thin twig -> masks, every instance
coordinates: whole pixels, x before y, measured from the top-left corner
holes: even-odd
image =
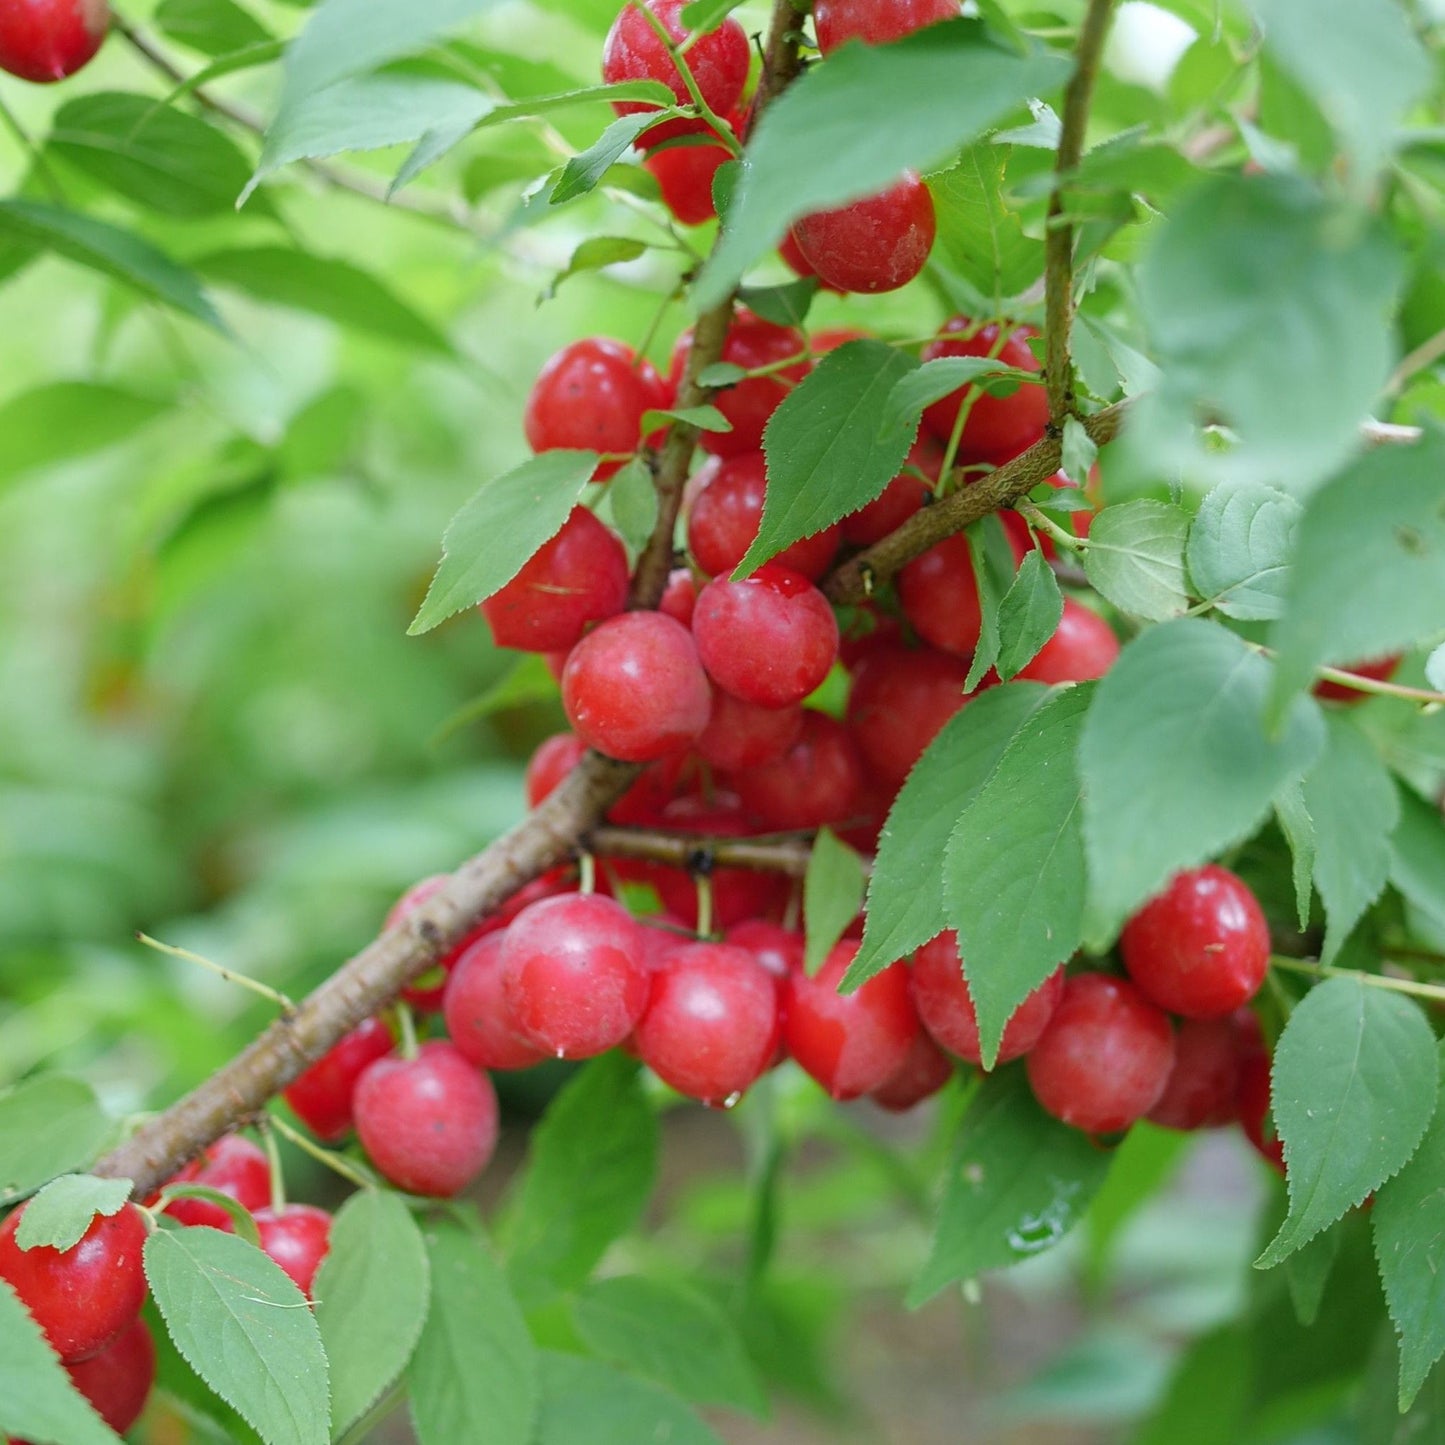
[[[1411,979],[1401,979],[1386,975],[1368,973],[1358,970],[1326,965],[1312,961],[1273,956],[1270,961],[1273,968],[1313,978],[1353,978],[1365,985],[1438,1003],[1445,1003],[1445,985],[1428,984]]]
[[[588,847],[600,856],[653,862],[684,869],[704,871],[711,866],[728,866],[800,877],[805,876],[812,851],[811,835],[793,835],[769,839],[714,837],[608,825],[595,829],[587,838]]]

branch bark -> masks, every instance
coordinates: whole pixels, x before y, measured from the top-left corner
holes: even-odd
[[[812,834],[805,834],[771,838],[747,838],[714,837],[603,825],[593,829],[583,841],[588,850],[604,857],[652,862],[694,871],[720,866],[783,874],[792,877],[805,877],[812,853]]]

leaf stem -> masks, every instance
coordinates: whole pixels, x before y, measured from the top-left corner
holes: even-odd
[[[276,1005],[286,1014],[294,1013],[295,1003],[285,994],[259,981],[229,969],[191,950],[161,942],[138,930],[135,936],[140,943],[156,951],[205,968],[228,982],[244,988]]]
[[[1366,985],[1438,1003],[1445,1003],[1445,986],[1425,983],[1412,979],[1400,979],[1387,975],[1367,973],[1363,971],[1321,964],[1317,961],[1296,959],[1273,955],[1270,960],[1272,967],[1283,971],[1314,978],[1348,978],[1355,979]]]
[[[686,88],[699,117],[706,121],[716,134],[719,142],[735,157],[741,155],[741,145],[726,122],[716,114],[703,96],[683,50],[673,38],[662,20],[649,6],[639,5],[635,8],[644,17],[666,48]]]
[[[270,1126],[301,1151],[355,1186],[361,1188],[376,1188],[376,1181],[339,1153],[324,1148],[273,1112],[267,1115]]]

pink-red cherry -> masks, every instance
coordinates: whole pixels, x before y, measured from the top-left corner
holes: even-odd
[[[670,573],[666,587],[658,605],[658,610],[690,629],[698,589],[691,572],[685,567],[675,569]]]
[[[263,1251],[286,1273],[303,1293],[310,1297],[315,1276],[329,1248],[332,1217],[326,1210],[303,1204],[288,1204],[278,1211],[270,1207],[257,1210],[254,1216]]]
[[[1246,1138],[1264,1160],[1281,1175],[1286,1174],[1282,1142],[1272,1124],[1266,1131],[1266,1121],[1271,1112],[1271,1085],[1272,1059],[1254,1015],[1243,1012],[1239,1015],[1240,1051],[1235,1103],[1237,1119]]]
[[[769,831],[809,830],[842,822],[853,817],[862,794],[864,780],[861,759],[847,728],[831,717],[815,710],[805,710],[803,731],[797,743],[776,762],[729,776],[747,812]]]
[[[920,555],[902,569],[897,580],[898,595],[905,614],[921,638],[936,648],[962,658],[971,658],[978,644],[982,626],[982,613],[975,572],[967,539],[961,534],[954,534]]]
[[[1048,1113],[1085,1132],[1103,1134],[1124,1130],[1155,1106],[1163,1093],[1174,1062],[1174,1040],[1169,1018],[1128,980],[1097,973],[1086,973],[1067,978],[1062,997],[1045,1030],[1025,1059],[1028,1077],[1037,1100]]]
[[[1055,632],[1030,662],[1016,675],[1020,678],[1052,684],[1080,682],[1103,677],[1118,656],[1121,647],[1113,630],[1098,614],[1071,599],[1065,599],[1062,618]]]
[[[957,657],[931,649],[881,645],[869,651],[855,671],[846,716],[847,723],[870,770],[885,782],[900,785],[943,726],[969,700],[964,688],[969,666]]]
[[[836,209],[809,214],[795,224],[792,235],[817,276],[829,286],[846,293],[883,293],[899,289],[921,273],[934,244],[936,232],[935,207],[927,185],[911,170],[889,189]]]
[[[825,55],[853,38],[869,45],[889,44],[929,25],[959,16],[958,0],[815,0],[813,11],[815,31],[819,48]]]
[[[268,1203],[271,1195],[271,1172],[267,1156],[257,1145],[239,1135],[228,1135],[209,1147],[198,1163],[189,1166],[173,1181],[199,1184],[228,1196],[253,1213]],[[198,1198],[177,1198],[168,1203],[165,1212],[186,1226],[206,1226],[234,1233],[234,1224],[229,1213],[220,1205]]]
[[[774,709],[743,701],[720,689],[715,689],[710,720],[696,743],[699,756],[712,767],[729,773],[772,763],[782,757],[798,740],[802,733],[804,720],[803,710],[798,706]]]
[[[10,1285],[59,1356],[68,1364],[87,1359],[107,1347],[136,1320],[147,1294],[142,1254],[146,1238],[145,1218],[129,1203],[112,1216],[96,1216],[77,1244],[65,1252],[43,1245],[22,1251],[15,1237],[27,1205],[14,1210],[0,1227],[0,1277]]]
[[[445,994],[444,1011],[448,1034],[460,1052],[477,1068],[509,1070],[531,1067],[549,1055],[523,1037],[511,1015],[506,998],[501,954],[506,934],[498,930],[475,941],[462,954],[450,978]]]
[[[870,546],[899,528],[926,503],[930,489],[929,484],[908,470],[894,478],[877,498],[843,519],[840,525],[844,540],[858,546]],[[944,456],[943,445],[926,434],[918,439],[908,453],[906,466],[919,470],[934,483],[938,481]]]
[[[940,1091],[954,1075],[954,1064],[927,1032],[923,1030],[915,1039],[907,1058],[899,1070],[882,1085],[870,1092],[869,1096],[876,1105],[890,1112],[905,1112]]]
[[[754,918],[742,921],[727,929],[725,939],[728,943],[748,949],[765,969],[780,980],[787,977],[789,973],[803,968],[805,953],[805,940],[803,934],[764,919]]]
[[[711,693],[693,638],[684,626],[659,612],[633,611],[601,624],[574,648],[562,673],[562,702],[572,727],[588,745],[611,757],[634,762],[652,762],[689,745],[706,727],[711,711]]]
[[[844,940],[832,949],[814,978],[797,971],[785,981],[785,1041],[792,1058],[836,1099],[849,1100],[885,1086],[906,1063],[921,1027],[909,995],[907,971],[900,962],[890,966],[848,995],[838,994],[837,988],[860,947],[856,941]]]
[[[528,762],[524,776],[524,791],[528,807],[534,809],[552,793],[579,762],[588,750],[586,744],[572,732],[563,732],[550,736],[538,745]]]
[[[1270,937],[1268,924],[1253,892],[1239,877],[1215,864],[1177,874],[1164,891],[1144,906],[1126,925],[1120,938],[1120,951],[1129,974],[1144,993],[1160,1007],[1190,1018],[1218,1018],[1232,1013],[1256,994],[1269,968]]]
[[[374,1166],[390,1183],[413,1194],[450,1198],[463,1190],[482,1172],[494,1152],[498,1134],[498,1105],[491,1082],[449,1042],[437,1040],[424,1043],[413,1060],[394,1055],[374,1063],[361,1078],[356,1091],[355,1112],[358,1135]]]
[[[113,1431],[122,1436],[138,1421],[144,1409],[156,1376],[156,1352],[152,1334],[143,1319],[137,1318],[109,1345],[91,1358],[65,1366],[72,1383]]]
[[[1397,670],[1404,654],[1395,653],[1379,658],[1344,665],[1338,669],[1368,680],[1379,681],[1388,681]],[[1321,678],[1313,687],[1313,694],[1320,699],[1347,705],[1357,705],[1368,700],[1373,694],[1336,682]]]
[[[790,229],[778,246],[778,254],[785,264],[800,278],[817,278],[817,273],[803,252]],[[842,295],[838,288],[828,285],[820,280],[819,284],[822,289]],[[827,348],[820,349],[815,341],[813,347],[814,355],[821,355]],[[858,336],[851,336],[847,339],[858,339],[863,334],[858,332]]]
[[[449,973],[472,934],[439,959],[435,965],[405,987],[400,995],[411,1007],[427,1012],[437,1012],[441,1009]],[[394,928],[416,909],[440,892],[451,879],[449,873],[426,877],[410,887],[389,910],[383,922],[383,932]]]
[[[369,1065],[390,1052],[393,1045],[392,1033],[382,1020],[371,1017],[345,1036],[331,1049],[293,1081],[284,1092],[286,1102],[301,1121],[323,1142],[336,1143],[345,1138],[353,1128],[352,1098],[357,1080]]]
[[[1223,1018],[1203,1020],[1183,1019],[1175,1031],[1175,1060],[1162,1096],[1148,1113],[1149,1120],[1164,1127],[1188,1131],[1225,1125],[1234,1120],[1244,1042],[1236,1015]]]
[[[630,580],[626,552],[621,540],[585,508],[575,507],[559,532],[533,555],[510,582],[480,604],[498,646],[542,653],[573,648],[589,625],[618,614],[626,604]]]
[[[6,0],[0,7],[0,69],[23,79],[39,83],[57,82],[75,73],[92,59],[105,39],[111,15],[105,0]]]
[[[733,157],[733,152],[714,137],[710,140],[698,140],[667,145],[648,154],[643,161],[644,167],[657,181],[663,202],[676,220],[685,225],[701,225],[716,218],[714,183],[718,170]]]
[[[927,407],[923,420],[940,440],[948,442],[965,400],[972,399],[960,442],[961,460],[1002,465],[1042,438],[1048,421],[1048,402],[1043,386],[1021,383],[1009,396],[995,396],[971,384]],[[1012,332],[1000,343],[998,325],[989,325],[975,331],[973,321],[957,316],[946,324],[940,337],[923,350],[924,360],[953,356],[993,357],[1015,369],[1037,372],[1042,368],[1026,342],[1035,332],[1024,326]]]

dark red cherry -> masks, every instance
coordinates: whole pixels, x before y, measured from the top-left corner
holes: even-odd
[[[0,6],[0,68],[22,79],[40,83],[56,82],[73,74],[89,62],[101,47],[109,26],[110,12],[105,0],[5,0]]]
[[[968,542],[962,534],[952,535],[920,555],[903,568],[897,578],[898,597],[909,621],[923,639],[937,649],[967,659],[972,657],[981,635],[982,613],[976,578]]]
[[[954,1074],[954,1064],[925,1030],[919,1032],[904,1063],[884,1084],[871,1091],[869,1096],[876,1105],[890,1112],[905,1112],[940,1091]]]
[[[734,154],[708,130],[704,132],[713,139],[684,140],[653,151],[644,158],[643,165],[657,181],[663,202],[675,218],[684,225],[698,226],[716,218],[714,183],[718,171]]]
[[[1181,1021],[1175,1032],[1175,1061],[1162,1096],[1148,1114],[1150,1121],[1164,1127],[1189,1131],[1228,1124],[1235,1119],[1237,1094],[1244,1043],[1236,1015],[1225,1018]]]
[[[738,771],[768,764],[781,758],[798,740],[803,730],[804,716],[800,706],[771,709],[743,701],[720,689],[715,689],[710,720],[696,743],[699,756],[711,766],[726,772]]]
[[[803,968],[805,952],[805,940],[802,934],[758,917],[742,921],[727,929],[725,937],[727,942],[750,950],[765,969],[779,979],[786,978],[789,973]]]
[[[125,1434],[140,1419],[156,1377],[156,1352],[153,1338],[144,1320],[137,1318],[109,1345],[93,1357],[65,1366],[73,1385],[88,1401],[109,1427],[118,1434]]]
[[[1285,1174],[1283,1145],[1272,1123],[1266,1131],[1266,1119],[1271,1110],[1271,1083],[1272,1059],[1258,1024],[1252,1015],[1243,1010],[1238,1020],[1240,1049],[1235,1101],[1238,1121],[1245,1136],[1262,1158],[1281,1175]]]
[[[1343,665],[1338,669],[1369,680],[1386,681],[1393,677],[1402,660],[1403,654],[1395,653],[1380,658]],[[1321,679],[1313,686],[1313,694],[1320,699],[1347,705],[1357,705],[1368,700],[1371,694],[1341,683]]]
[[[330,1050],[294,1080],[284,1092],[285,1100],[300,1120],[323,1142],[334,1143],[343,1140],[353,1128],[352,1097],[357,1080],[370,1064],[390,1052],[393,1045],[392,1033],[382,1020],[372,1017],[346,1035]]]
[[[1020,384],[1009,396],[994,396],[972,384],[927,407],[923,420],[939,439],[947,443],[966,398],[973,398],[958,450],[961,460],[1002,465],[1042,438],[1048,421],[1047,395],[1042,385]],[[922,351],[925,361],[950,356],[994,357],[1013,368],[1037,373],[1041,368],[1026,340],[1035,334],[1029,327],[1019,327],[999,343],[999,327],[993,324],[974,330],[974,322],[957,316],[946,324],[940,337]]]
[[[855,671],[846,716],[847,724],[868,766],[878,778],[900,785],[941,728],[969,700],[964,688],[969,666],[958,658],[932,649],[881,645],[869,651]]]
[[[899,289],[921,273],[931,251],[936,233],[936,217],[932,196],[923,180],[911,170],[889,189],[836,209],[810,214],[796,223],[791,234],[816,275],[831,287],[847,293],[883,293]]]
[[[809,830],[842,822],[853,817],[862,794],[863,770],[857,749],[844,725],[819,711],[805,710],[803,731],[798,742],[776,762],[729,776],[745,808],[765,829],[772,831]]]

